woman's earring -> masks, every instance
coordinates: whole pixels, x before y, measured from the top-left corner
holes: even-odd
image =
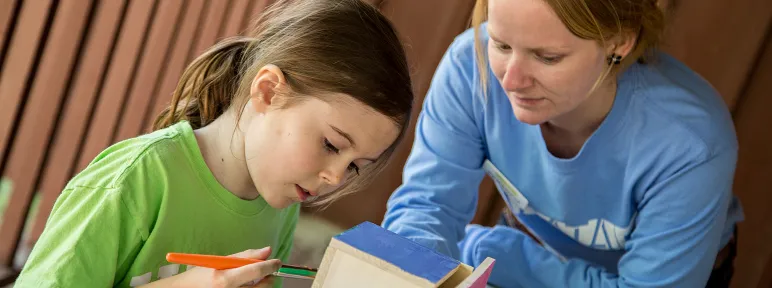
[[[616,65],[621,63],[622,56],[616,54],[612,54],[608,59],[608,63],[609,65],[613,64]]]

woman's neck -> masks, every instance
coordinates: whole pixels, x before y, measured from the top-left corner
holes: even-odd
[[[598,128],[611,110],[616,96],[616,81],[610,80],[605,84],[599,87],[581,104],[576,109],[540,125],[547,146],[555,156],[563,158],[569,158],[574,156],[579,152],[586,141]]]
[[[241,199],[250,200],[257,198],[259,196],[250,177],[246,163],[245,155],[243,134],[237,126],[237,119],[235,111],[229,110],[208,125],[194,131],[205,162],[219,183],[226,189]],[[243,117],[250,117],[245,113],[238,122],[243,123],[247,122]]]

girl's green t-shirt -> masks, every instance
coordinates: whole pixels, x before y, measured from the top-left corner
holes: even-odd
[[[59,197],[47,221],[46,228],[34,247],[14,287],[134,287],[184,272],[188,267],[167,262],[165,256],[170,252],[228,255],[249,249],[258,249],[269,245],[274,249],[272,257],[287,261],[292,244],[292,237],[299,213],[299,204],[279,210],[269,207],[262,197],[248,201],[237,197],[222,187],[205,164],[192,129],[188,122],[182,121],[170,127],[117,143],[99,154],[87,168],[72,179]]]

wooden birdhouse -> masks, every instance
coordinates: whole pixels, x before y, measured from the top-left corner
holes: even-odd
[[[364,222],[332,238],[326,251],[312,287],[317,288],[356,288],[367,287],[371,288],[402,287],[408,288],[429,287],[456,288],[485,288],[495,261],[493,258],[488,258],[475,269],[470,266],[453,259],[385,229],[370,222]]]

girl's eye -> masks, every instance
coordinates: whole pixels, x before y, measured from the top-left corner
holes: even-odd
[[[359,167],[353,163],[351,163],[348,168],[349,168],[349,170],[354,172],[358,175],[359,175],[359,171],[360,171]]]
[[[339,149],[330,143],[328,139],[326,138],[324,138],[324,146],[327,151],[333,153],[337,154],[339,153]]]
[[[341,151],[338,148],[331,144],[327,138],[324,138],[324,147],[329,153],[333,153],[337,154]],[[351,163],[348,168],[349,170],[355,172],[358,176],[359,174],[360,169],[356,164],[352,163]]]

